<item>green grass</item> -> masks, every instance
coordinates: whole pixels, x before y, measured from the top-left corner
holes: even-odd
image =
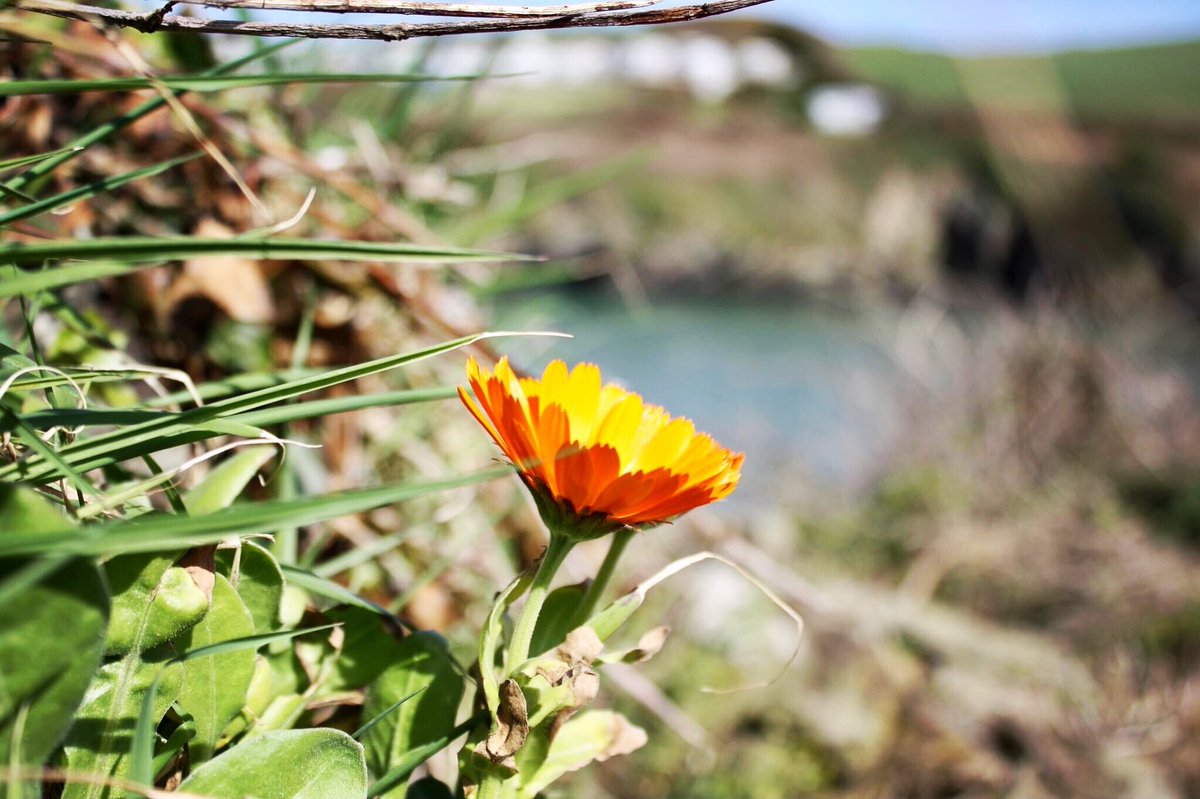
[[[1045,56],[1009,56],[958,58],[941,54],[878,47],[852,48],[841,51],[851,68],[866,79],[893,90],[915,102],[937,107],[960,107],[972,102],[1016,110],[1054,111],[1062,103],[1079,116],[1111,118],[1196,119],[1200,114],[1200,41],[1096,51],[1071,51]]]

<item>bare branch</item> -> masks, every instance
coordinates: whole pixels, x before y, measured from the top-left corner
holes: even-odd
[[[399,41],[422,37],[530,30],[669,24],[704,18],[762,4],[771,0],[726,0],[658,9],[618,12],[593,12],[551,17],[473,20],[461,22],[373,24],[309,24],[215,20],[168,14],[161,16],[140,14],[73,3],[65,0],[17,0],[15,8],[63,18],[129,28],[147,33],[162,30],[169,30],[256,36]]]
[[[406,2],[399,0],[178,0],[183,3],[226,9],[232,8],[307,12],[346,13],[369,13],[481,18],[546,18],[642,8],[658,4],[662,0],[613,0],[567,5],[538,7],[431,2]]]

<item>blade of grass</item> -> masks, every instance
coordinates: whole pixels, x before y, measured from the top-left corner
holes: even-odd
[[[456,387],[435,387],[433,388],[407,390],[315,400],[257,410],[227,417],[228,421],[255,427],[263,427],[371,408],[398,406],[451,399],[457,396]],[[169,417],[178,418],[181,414],[164,411],[140,409],[53,409],[40,411],[20,417],[33,428],[43,430],[60,426],[73,428],[87,426],[112,425],[129,425]],[[0,422],[0,433],[5,430],[4,424]]]
[[[103,266],[111,268],[113,263],[128,264],[213,257],[232,256],[263,260],[307,259],[440,262],[466,260],[481,261],[512,260],[531,260],[528,256],[497,252],[445,247],[433,247],[404,243],[295,239],[211,239],[196,237],[140,237],[125,236],[80,240],[63,240],[28,242],[11,242],[0,245],[0,262],[36,267],[49,260],[101,260]],[[31,292],[18,275],[5,281],[1,296],[8,297]],[[90,279],[83,271],[70,282]]]
[[[197,385],[196,392],[205,401],[222,399],[240,393],[269,387],[282,385],[291,381],[324,373],[322,369],[309,367],[301,369],[288,369],[277,372],[244,373]],[[193,401],[192,394],[185,389],[148,399],[143,405],[151,408],[189,403]]]
[[[152,769],[156,779],[171,761],[196,734],[196,729],[194,721],[190,716],[185,716],[185,721],[178,726],[170,735],[165,742],[162,750],[154,756]]]
[[[279,564],[288,582],[324,598],[372,612],[386,618],[394,618],[386,609],[362,597],[339,584],[306,570],[287,564]]]
[[[412,749],[400,756],[395,765],[375,783],[369,788],[367,796],[371,799],[386,793],[409,778],[413,771],[436,753],[447,746],[453,741],[487,719],[489,714],[481,711],[457,726],[443,737],[418,747]]]
[[[17,190],[9,188],[6,184],[0,183],[0,193],[8,197],[17,199],[23,202],[28,203],[36,202],[36,198]]]
[[[5,171],[33,164],[43,160],[74,151],[72,146],[63,148],[38,154],[7,159],[0,160],[0,171]]]
[[[498,332],[472,335],[413,352],[328,371],[279,385],[268,387],[191,409],[164,419],[153,420],[79,441],[62,448],[58,454],[69,464],[85,471],[172,446],[206,438],[204,431],[195,431],[194,426],[277,403],[363,377],[387,371],[411,363],[458,349],[492,337],[535,334]],[[0,467],[0,480],[15,479],[36,482],[53,479],[59,472],[42,457],[30,456],[20,462]]]
[[[311,569],[319,576],[329,578],[369,561],[384,553],[393,549],[413,535],[417,528],[410,527],[385,536],[375,538],[361,546],[357,545],[343,553],[313,565],[307,564],[303,558],[300,563]],[[310,552],[313,560],[318,556],[314,547],[310,547],[304,552],[307,556]]]
[[[173,91],[202,93],[252,87],[300,84],[401,83],[471,81],[490,76],[482,74],[443,76],[423,74],[369,73],[295,73],[227,76],[208,75],[166,76],[153,80],[135,77],[87,80],[38,80],[12,81],[0,84],[0,97],[30,95],[75,94],[85,92],[120,92],[154,88],[160,83]]]
[[[41,159],[27,171],[5,184],[9,190],[18,191],[51,172],[59,166],[71,160],[88,147],[104,140],[150,113],[167,104],[166,98],[158,96],[141,104],[130,111],[78,137],[56,154]],[[225,75],[300,41],[292,38],[272,45],[207,71],[205,75]]]
[[[78,491],[87,496],[100,497],[101,493],[84,478],[82,474],[65,462],[54,448],[41,439],[35,430],[7,408],[0,407],[0,420],[3,420],[3,426],[16,431],[18,441],[52,464],[63,476],[67,478]]]
[[[44,213],[65,205],[86,199],[103,192],[110,191],[133,181],[157,175],[178,165],[200,157],[200,153],[178,158],[153,166],[112,177],[71,190],[30,204],[0,215],[0,227]],[[0,84],[1,89],[6,84]]]
[[[232,535],[249,535],[268,532],[283,525],[302,526],[495,479],[512,473],[509,467],[497,467],[450,479],[394,484],[293,500],[242,504],[211,514],[195,517],[161,514],[146,515],[133,519],[40,533],[11,532],[0,538],[0,557],[28,555],[109,555],[188,548],[221,541]]]
[[[425,685],[394,703],[389,707],[380,713],[356,730],[351,736],[356,740],[360,740],[362,736],[392,713],[398,709],[404,704],[427,689],[430,685]]]

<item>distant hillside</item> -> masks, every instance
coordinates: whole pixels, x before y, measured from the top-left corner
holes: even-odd
[[[1143,117],[1167,120],[1200,119],[1200,40],[1173,44],[1093,51],[1072,51],[1046,56],[962,58],[890,48],[850,48],[841,52],[850,69],[861,77],[897,91],[915,102],[940,106],[965,104],[969,102],[999,105],[1013,109],[1052,110],[1064,102],[1075,114],[1086,117]]]

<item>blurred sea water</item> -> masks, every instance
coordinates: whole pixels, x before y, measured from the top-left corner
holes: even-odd
[[[850,493],[874,472],[873,466],[896,436],[898,397],[911,382],[880,341],[890,321],[876,313],[843,310],[814,303],[767,303],[744,300],[679,300],[632,308],[613,295],[537,291],[502,296],[493,307],[496,329],[555,330],[574,335],[572,339],[518,339],[504,345],[519,367],[537,373],[551,358],[598,363],[606,380],[618,382],[675,415],[686,416],[726,446],[748,453],[744,482],[731,506],[753,502],[787,500],[797,480],[838,493]]]

